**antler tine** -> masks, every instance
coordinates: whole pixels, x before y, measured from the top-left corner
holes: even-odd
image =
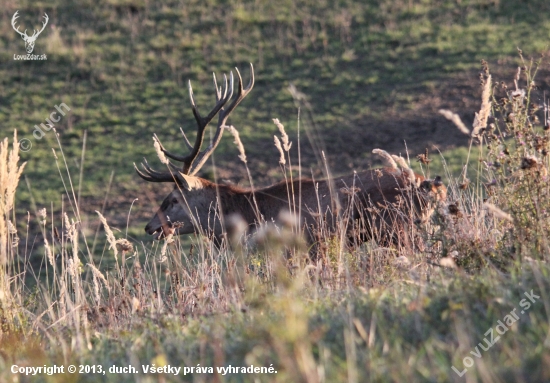
[[[155,176],[162,176],[166,174],[166,172],[160,172],[155,170],[150,167],[146,159],[144,157],[144,163],[143,161],[142,166],[148,175]]]
[[[206,118],[203,119],[200,115],[196,102],[194,98],[192,86],[189,80],[188,86],[189,90],[189,94],[194,115],[200,128],[206,121],[206,126],[210,120],[214,117],[227,101],[231,97],[232,93],[233,84],[232,73],[231,76],[231,93],[229,97],[227,97],[227,78],[224,74],[225,80],[224,98],[220,98],[220,93],[222,92],[218,89],[216,78],[214,73],[214,83],[216,91],[216,104],[215,106]]]
[[[221,96],[220,93],[221,93],[221,89],[218,88],[216,76],[214,71],[213,74],[213,80],[214,86],[216,90],[216,101],[218,102]]]
[[[225,82],[224,97],[218,100],[217,101],[216,105],[209,114],[204,120],[208,122],[206,124],[204,127],[209,123],[212,119],[227,102],[232,97],[234,84],[233,74],[231,71],[230,76],[230,82],[229,95],[227,92],[228,88],[227,87],[227,79],[225,74],[224,77],[226,78]]]
[[[201,117],[200,113],[198,110],[197,104],[194,98],[191,82],[189,80],[189,92],[193,113],[198,126],[196,139],[190,154],[185,156],[174,154],[169,152],[160,144],[161,149],[166,156],[170,158],[183,163],[182,173],[187,174],[191,166],[198,154],[202,145],[204,138],[204,131],[206,127],[212,119],[222,108],[232,96],[233,92],[233,83],[234,83],[232,74],[231,73],[230,92],[228,93],[227,82],[223,93],[224,97],[218,100],[216,104],[209,114],[205,118]],[[219,91],[216,88],[216,97]]]
[[[159,146],[161,151],[169,157],[173,159],[175,159],[176,158],[172,158],[170,153],[165,149],[155,132],[153,135],[153,139]],[[187,139],[180,126],[180,129],[184,135],[185,140],[187,145],[192,148],[192,147]]]
[[[189,150],[192,150],[193,148],[193,144],[192,146],[188,139],[185,133],[181,127],[180,126],[180,130],[184,138],[184,141]],[[160,145],[160,142],[159,143]]]
[[[217,102],[215,106],[207,117],[203,119],[200,115],[194,96],[191,81],[188,82],[190,101],[194,115],[200,128],[204,120],[210,120],[216,114],[223,105],[220,105],[227,94],[227,82],[226,80],[225,85],[224,98],[220,100],[220,95],[221,91],[218,88],[216,78],[214,73],[214,83],[216,91],[216,102]],[[211,115],[210,119],[208,117]]]
[[[175,182],[182,183],[182,179],[179,168],[171,163],[168,164],[172,170],[171,172],[160,172],[155,170],[150,167],[146,159],[141,164],[144,170],[142,173],[139,169],[134,162],[134,167],[139,176],[147,181],[152,182]]]
[[[191,81],[190,79],[188,82],[188,88],[190,100],[192,107],[196,107],[196,104],[194,99],[192,86]]]
[[[23,32],[19,31],[19,27],[16,28],[16,20],[20,17],[18,14],[19,11],[16,11],[12,18],[11,24],[14,30],[21,35],[21,36],[26,35],[26,30]]]
[[[49,18],[47,14],[45,13],[43,17],[46,20],[44,21],[43,22],[43,26],[40,31],[39,30],[37,34],[35,30],[35,32],[33,35],[33,37],[35,33],[38,37],[38,35],[40,35],[45,28],[49,20]]]
[[[191,175],[195,175],[205,163],[208,158],[218,145],[221,140],[227,119],[236,106],[245,98],[252,89],[254,85],[254,72],[253,65],[250,63],[250,70],[251,74],[249,83],[246,88],[243,88],[243,83],[241,75],[238,69],[236,68],[238,80],[238,89],[236,97],[227,108],[221,110],[218,119],[217,129],[213,139],[209,146],[203,151],[199,153],[193,165],[192,170],[187,174]],[[231,71],[231,89],[233,89],[233,77]]]
[[[217,80],[214,72],[213,75],[213,80],[216,91],[216,99],[217,103],[222,97],[221,95],[222,93],[222,88],[217,86]],[[225,74],[223,75],[224,79],[223,98],[225,98],[227,94],[228,84],[227,79],[227,75]]]
[[[183,163],[181,171],[169,161],[168,165],[174,172],[159,172],[152,169],[147,162],[142,163],[143,171],[140,171],[134,163],[134,166],[139,176],[144,179],[151,182],[185,182],[178,180],[182,179],[182,175],[195,175],[220,142],[227,119],[234,109],[251,90],[254,84],[254,73],[252,64],[250,64],[251,72],[250,82],[246,88],[243,88],[243,83],[241,75],[237,68],[238,84],[238,89],[237,94],[227,109],[224,108],[228,101],[233,98],[234,84],[234,75],[230,71],[229,82],[225,74],[223,87],[218,87],[216,76],[213,76],[214,85],[216,89],[216,104],[207,116],[203,118],[199,113],[196,101],[193,94],[192,86],[190,80],[188,85],[191,105],[194,116],[198,126],[196,139],[192,146],[182,129],[185,144],[191,149],[191,153],[186,156],[176,155],[166,150],[156,135],[154,135],[154,139],[158,142],[160,150],[169,158]],[[200,150],[204,140],[205,128],[219,112],[217,128],[213,141],[204,151]]]
[[[34,37],[40,35],[45,28],[49,20],[49,18],[47,14],[45,13],[43,17],[46,20],[41,23],[43,23],[43,27],[38,31],[35,29],[33,29],[33,35],[30,37]]]
[[[221,125],[225,125],[225,123],[230,114],[233,110],[248,94],[252,89],[254,85],[254,71],[252,63],[250,63],[250,67],[251,75],[249,83],[246,88],[243,88],[243,83],[241,75],[238,69],[239,68],[235,68],[237,73],[238,79],[238,89],[237,96],[229,106],[225,109],[220,112],[220,121],[223,121]],[[221,120],[222,116],[224,120]]]
[[[147,181],[152,182],[174,182],[175,176],[168,172],[158,172],[149,167],[145,159],[145,163],[140,163],[144,170],[144,172],[140,171],[138,167],[137,167],[135,163],[133,164],[136,171],[140,177]]]

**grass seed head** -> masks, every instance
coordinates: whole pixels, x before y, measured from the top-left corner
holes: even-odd
[[[372,153],[376,154],[382,157],[387,163],[390,168],[397,170],[398,166],[394,159],[389,153],[381,149],[375,148],[377,149],[373,149]]]
[[[134,249],[132,243],[130,242],[126,239],[122,238],[117,240],[116,241],[117,250],[125,253],[132,252],[133,252]]]
[[[104,227],[106,233],[107,239],[110,245],[109,249],[113,249],[114,254],[115,258],[116,259],[118,255],[118,250],[116,244],[116,239],[105,218],[99,211],[96,211]]]
[[[162,151],[160,143],[156,137],[154,137],[154,147],[158,157],[162,164],[168,165],[169,164],[169,160],[166,157],[163,151]]]
[[[455,124],[456,127],[463,133],[467,135],[470,135],[470,131],[462,121],[459,115],[454,113],[451,111],[443,109],[440,109],[439,112],[441,114],[446,118]]]
[[[285,165],[286,163],[286,162],[282,146],[281,147],[281,143],[278,137],[276,136],[274,136],[274,143],[279,152],[280,155],[279,162],[281,165]]]
[[[247,160],[244,147],[240,138],[239,133],[233,126],[226,126],[226,127],[233,136],[235,140],[234,142],[237,146],[237,148],[240,154],[239,155],[239,159],[245,163],[247,163]]]
[[[494,216],[497,218],[506,220],[512,222],[513,220],[512,216],[499,208],[495,205],[491,203],[486,202],[483,206]]]

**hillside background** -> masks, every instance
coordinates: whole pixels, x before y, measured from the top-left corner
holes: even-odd
[[[301,109],[301,162],[304,174],[320,176],[319,151],[324,150],[332,171],[337,174],[377,165],[370,152],[377,147],[414,156],[428,148],[431,154],[465,146],[468,139],[436,112],[441,108],[452,109],[470,124],[479,105],[479,82],[480,60],[487,59],[496,81],[505,81],[509,87],[519,62],[517,48],[521,48],[527,58],[547,52],[550,41],[550,2],[543,0],[437,0],[331,1],[327,0],[263,1],[137,1],[111,0],[89,1],[3,1],[0,10],[0,136],[11,136],[14,129],[32,141],[32,149],[21,156],[27,164],[18,194],[18,211],[32,213],[43,207],[57,211],[71,207],[62,205],[64,186],[52,151],[54,147],[65,183],[69,184],[60,150],[53,131],[39,141],[32,137],[33,126],[44,122],[57,105],[65,102],[72,110],[56,127],[85,219],[96,220],[94,210],[102,210],[115,227],[124,228],[132,201],[137,198],[130,219],[130,233],[142,237],[142,227],[171,185],[148,184],[135,175],[132,164],[146,157],[153,166],[160,167],[150,139],[155,132],[168,149],[178,152],[185,150],[178,127],[194,138],[195,125],[189,105],[187,81],[191,80],[200,110],[206,112],[214,103],[212,72],[220,76],[238,66],[246,83],[249,77],[248,63],[254,63],[257,82],[252,93],[235,111],[230,121],[239,131],[249,159],[249,165],[256,186],[267,185],[281,177],[272,136],[277,131],[271,119],[280,118],[297,148],[298,109],[288,89],[291,83],[308,99]],[[214,156],[216,173],[211,160],[202,171],[204,177],[246,185],[246,173],[230,136],[226,135]],[[14,61],[13,54],[25,54],[24,43],[11,26],[11,17],[19,9],[21,30],[40,28],[42,14],[49,14],[49,24],[37,40],[33,54],[47,54],[47,61]],[[547,65],[539,72],[537,84],[546,90],[550,77]],[[451,152],[460,160],[460,149]]]

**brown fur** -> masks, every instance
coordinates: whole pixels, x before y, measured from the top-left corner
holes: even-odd
[[[427,180],[417,174],[414,181],[407,173],[391,168],[371,170],[336,178],[331,182],[327,180],[316,181],[309,179],[294,180],[293,184],[284,182],[253,191],[211,182],[197,177],[185,176],[189,188],[176,186],[174,190],[164,201],[161,207],[145,229],[150,234],[157,233],[157,238],[170,233],[185,234],[200,232],[213,235],[219,239],[224,235],[222,220],[233,214],[239,214],[253,230],[258,222],[276,220],[282,211],[290,211],[301,216],[301,225],[309,242],[314,244],[321,223],[332,234],[338,229],[338,222],[344,223],[346,232],[351,242],[357,244],[376,237],[386,243],[398,243],[402,241],[399,235],[415,220],[425,221],[431,214],[436,202],[446,200],[446,187],[439,182]],[[301,189],[301,207],[298,194]]]

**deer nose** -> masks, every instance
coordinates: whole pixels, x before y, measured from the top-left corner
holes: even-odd
[[[149,234],[153,234],[157,229],[152,226],[151,222],[149,222],[145,227],[145,231]]]

